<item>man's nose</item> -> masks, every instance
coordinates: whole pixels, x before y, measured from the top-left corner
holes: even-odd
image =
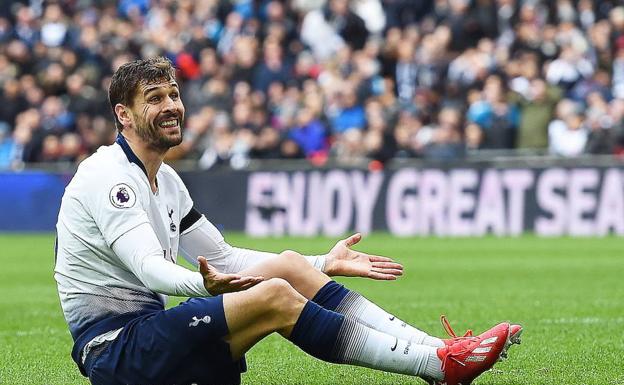
[[[176,110],[176,106],[175,102],[171,97],[167,97],[165,100],[165,101],[163,109],[165,111],[174,111]]]

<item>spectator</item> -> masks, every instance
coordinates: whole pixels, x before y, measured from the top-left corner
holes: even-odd
[[[14,126],[16,117],[19,112],[24,110],[27,106],[27,103],[21,91],[21,85],[17,80],[11,79],[5,82],[3,91],[0,97],[0,122],[2,122],[10,127]]]
[[[27,148],[32,139],[32,131],[25,125],[18,125],[15,129],[11,138],[7,136],[2,142],[2,167],[14,169],[19,169],[23,167],[24,163],[24,159],[29,159],[24,155]],[[4,135],[8,135],[8,130],[6,130]]]
[[[13,164],[16,159],[16,155],[17,149],[14,140],[10,136],[10,128],[9,124],[5,122],[0,122],[0,170],[4,170],[12,168]]]
[[[612,90],[613,94],[616,98],[623,99],[624,97],[624,47],[618,48],[615,59],[613,63],[613,85]]]
[[[572,89],[582,79],[592,77],[594,69],[591,63],[580,55],[572,46],[564,46],[561,53],[558,58],[551,62],[546,73],[546,80],[551,84],[556,85],[567,91]]]
[[[335,115],[332,119],[332,128],[334,132],[340,134],[352,129],[359,130],[363,130],[365,126],[365,115],[363,107],[358,103],[356,93],[352,88],[348,87],[344,91],[338,95],[339,100],[338,105],[338,109]]]
[[[321,9],[316,9],[307,13],[304,18],[301,29],[301,39],[303,43],[307,44],[318,59],[325,60],[330,58],[344,46],[345,42],[338,32],[326,19]]]
[[[314,116],[314,112],[308,108],[303,108],[298,112],[297,119],[297,125],[290,129],[288,136],[291,139],[301,148],[306,157],[310,158],[319,156],[326,157],[328,149],[327,131],[325,126],[321,123],[319,119]]]
[[[579,107],[572,101],[568,99],[564,99],[557,104],[557,119],[551,122],[548,127],[549,143],[549,152],[554,155],[564,156],[568,157],[580,155],[583,151],[587,142],[589,132],[584,123],[583,117]]]
[[[597,115],[600,111],[588,112],[588,115],[594,115],[593,118],[588,118],[588,125],[590,130],[584,151],[589,154],[610,154],[614,153],[621,154],[624,147],[624,100],[618,99],[614,99],[607,107],[606,114]]]
[[[399,42],[397,49],[396,73],[395,75],[399,100],[404,104],[410,103],[415,93],[417,84],[418,68],[414,55],[415,44],[405,39]]]
[[[455,59],[450,63],[448,71],[448,79],[455,83],[461,90],[466,90],[478,82],[484,81],[493,65],[492,59],[493,57],[492,47],[489,41],[484,41],[484,44],[479,47],[480,49],[474,48],[470,48],[464,51]]]
[[[277,159],[281,158],[280,147],[280,132],[271,126],[266,126],[261,129],[250,153],[251,158],[266,159]]]
[[[235,41],[233,50],[235,61],[230,79],[230,84],[236,84],[240,82],[245,82],[251,85],[254,81],[254,73],[257,60],[256,57],[257,45],[257,41],[251,37],[246,36],[244,37],[238,37]],[[216,62],[218,60],[213,51],[210,58]]]
[[[63,44],[67,36],[68,29],[66,20],[60,5],[53,3],[48,5],[45,9],[43,17],[43,22],[41,28],[41,41],[48,47],[58,47]]]
[[[516,100],[520,108],[520,121],[516,141],[517,148],[538,150],[548,148],[548,127],[553,117],[555,107],[561,96],[561,90],[554,86],[548,86],[544,80],[538,78],[532,80],[526,96],[517,95]]]
[[[349,165],[356,165],[361,164],[365,161],[366,153],[366,149],[362,146],[363,136],[362,131],[354,128],[352,128],[343,132],[336,137],[336,142],[334,147],[336,159],[342,164]]]
[[[446,107],[439,112],[437,125],[432,125],[424,127],[419,131],[420,141],[424,144],[422,152],[425,158],[435,160],[450,160],[457,159],[463,156],[464,152],[461,133],[460,133],[462,121],[460,111],[454,108]]]
[[[493,75],[486,80],[482,97],[477,101],[471,104],[467,113],[467,117],[468,121],[476,123],[478,127],[472,127],[473,130],[478,129],[483,132],[478,136],[481,137],[478,147],[488,149],[512,149],[514,146],[514,142],[519,121],[519,112],[516,106],[507,102],[506,95],[501,78]]]
[[[385,0],[382,3],[387,20],[387,28],[403,28],[418,23],[421,19],[432,11],[434,2],[431,0]]]
[[[85,155],[82,147],[81,139],[79,135],[75,133],[65,133],[61,138],[61,152],[59,157],[59,161],[68,162],[74,163],[84,159]]]
[[[394,134],[394,138],[397,145],[397,149],[396,156],[400,158],[409,158],[422,156],[423,148],[427,141],[424,137],[428,137],[430,135],[418,135],[423,127],[422,122],[412,113],[404,110],[399,117]]]
[[[266,93],[270,84],[274,82],[279,82],[286,83],[292,75],[292,68],[291,64],[287,62],[283,56],[282,49],[277,41],[266,41],[264,48],[264,58],[254,74],[254,89]]]
[[[446,1],[438,1],[438,3],[447,3],[445,8],[437,8],[439,21],[449,25],[451,32],[450,48],[452,51],[459,52],[463,51],[470,47],[474,47],[480,39],[485,37],[489,34],[494,35],[490,33],[486,30],[492,27],[485,14],[485,19],[478,18],[476,12],[470,12],[470,0],[448,0]],[[476,10],[487,11],[488,7],[479,3]]]
[[[381,103],[376,101],[370,101],[366,107],[366,112],[367,128],[363,139],[365,148],[367,153],[367,157],[380,162],[385,163],[394,157],[397,150],[396,141],[390,127],[392,119],[384,109]]]
[[[337,32],[350,47],[355,50],[359,50],[363,48],[367,40],[369,34],[365,24],[364,20],[350,9],[348,0],[329,0],[324,10],[324,16],[326,20]]]
[[[416,84],[419,89],[428,89],[439,93],[444,91],[444,86],[445,74],[448,68],[448,62],[445,53],[451,37],[446,28],[438,27],[433,34],[427,35],[422,38],[422,44],[420,44],[416,56],[417,69]]]
[[[599,93],[601,98],[605,99],[611,99],[612,97],[610,87],[610,76],[606,71],[598,70],[592,78],[585,79],[576,84],[569,94],[570,98],[578,102],[584,102],[588,95],[595,93]]]
[[[84,77],[79,73],[73,73],[66,79],[67,101],[67,111],[73,115],[93,113],[94,100],[96,97],[96,90],[86,84]]]
[[[362,19],[368,32],[372,34],[379,34],[384,29],[386,22],[386,16],[383,10],[382,5],[380,0],[354,0],[352,3],[354,13]]]

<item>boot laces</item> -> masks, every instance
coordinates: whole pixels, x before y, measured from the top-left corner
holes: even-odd
[[[453,361],[458,364],[465,367],[467,364],[457,357],[461,357],[470,352],[470,349],[466,346],[470,344],[464,344],[465,341],[460,341],[457,343],[461,343],[461,349],[451,350],[451,347],[448,348],[449,350],[447,354],[442,361],[441,370],[444,371],[446,367],[449,360]]]
[[[457,336],[450,324],[446,316],[445,315],[441,315],[440,320],[442,324],[443,327],[448,335],[454,339],[457,339],[473,337],[473,331],[469,328],[464,335],[460,337],[461,336]]]
[[[455,344],[461,344],[461,349],[451,351],[449,346],[449,352],[443,360],[441,368],[444,371],[448,361],[449,360],[453,361],[458,364],[465,367],[466,363],[462,362],[459,358],[467,353],[471,350],[469,347],[472,341],[478,340],[478,337],[473,336],[472,330],[468,329],[463,336],[458,336],[454,331],[445,315],[441,315],[440,319],[443,327],[448,335],[454,340]]]
[[[472,351],[474,347],[476,347],[473,343],[480,340],[479,337],[466,336],[464,337],[454,337],[454,344],[447,347],[448,351],[446,355],[442,361],[441,370],[444,371],[446,367],[449,360],[450,360],[464,367],[466,366],[466,363],[461,359],[465,359],[466,355]],[[458,344],[460,347],[456,348]]]

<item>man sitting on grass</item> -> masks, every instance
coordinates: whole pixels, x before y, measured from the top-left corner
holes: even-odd
[[[330,362],[355,365],[420,377],[436,384],[467,384],[496,362],[521,332],[520,326],[501,323],[481,335],[438,339],[404,323],[357,293],[331,280],[329,276],[357,276],[390,281],[402,274],[402,266],[388,258],[369,255],[350,249],[362,238],[357,234],[337,243],[326,255],[304,257],[293,250],[275,254],[230,247],[212,224],[196,210],[182,179],[162,161],[168,149],[181,143],[184,108],[170,61],[160,58],[130,62],[121,66],[112,77],[109,96],[119,133],[115,144],[103,147],[82,163],[64,194],[58,219],[55,276],[64,314],[74,340],[72,355],[80,370],[94,384],[237,384],[245,368],[244,353],[265,336],[277,332],[314,357]],[[192,299],[165,311],[166,295],[188,296]],[[178,252],[200,266],[197,273],[176,264]]]

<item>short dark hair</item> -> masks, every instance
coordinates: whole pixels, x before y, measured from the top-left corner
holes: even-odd
[[[115,119],[116,128],[121,131],[123,127],[115,112],[115,105],[119,103],[132,108],[133,99],[140,84],[151,84],[163,80],[175,80],[175,69],[171,61],[164,57],[155,57],[150,59],[132,61],[124,64],[118,68],[112,76],[109,91],[109,100]]]

